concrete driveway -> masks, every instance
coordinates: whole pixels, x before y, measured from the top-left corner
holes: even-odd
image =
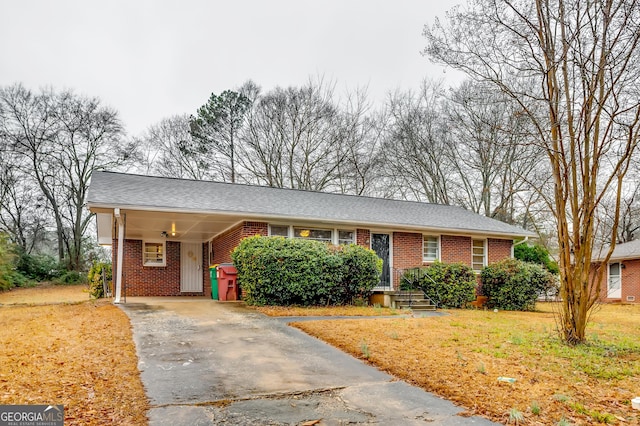
[[[119,305],[131,319],[143,382],[152,407],[148,413],[151,425],[331,425],[354,424],[415,425],[421,424],[472,425],[488,425],[495,424],[483,418],[458,416],[463,410],[449,402],[396,379],[334,348],[287,325],[284,321],[270,318],[232,302],[222,303],[200,298],[129,298],[126,304]]]

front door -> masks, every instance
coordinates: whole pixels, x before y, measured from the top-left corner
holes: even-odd
[[[371,235],[371,248],[383,261],[383,266],[380,284],[379,287],[391,289],[390,246],[390,234],[374,234]]]
[[[199,293],[203,292],[202,252],[202,245],[198,243],[181,243],[180,253],[181,264],[181,273],[180,292]]]
[[[609,266],[608,289],[607,293],[607,297],[612,299],[621,298],[621,263],[610,263]]]

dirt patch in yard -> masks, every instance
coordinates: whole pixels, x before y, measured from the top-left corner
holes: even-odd
[[[529,313],[455,310],[443,317],[314,321],[291,324],[400,378],[444,397],[466,408],[470,414],[479,414],[504,423],[539,425],[556,425],[564,419],[569,424],[607,423],[612,424],[640,424],[639,412],[631,408],[630,400],[640,393],[640,306],[604,306],[595,315],[588,331],[589,344],[569,347],[558,341],[552,309],[547,305],[544,312]],[[514,383],[499,381],[499,376],[515,379]]]
[[[16,303],[40,303],[44,300],[49,305],[21,305],[0,307],[0,401],[4,404],[63,404],[65,408],[65,425],[122,424],[147,424],[146,414],[148,403],[137,366],[137,358],[128,317],[119,309],[106,301],[97,302],[87,302],[88,295],[80,288],[52,286],[43,289],[33,288],[18,292],[22,298],[12,298]],[[69,303],[69,294],[74,292],[77,297],[84,296],[84,302]],[[6,293],[1,293],[0,303],[7,304]],[[34,298],[24,297],[28,293],[33,293]]]

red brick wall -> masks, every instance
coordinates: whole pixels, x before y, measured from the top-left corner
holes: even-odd
[[[422,254],[423,241],[423,237],[421,233],[393,232],[393,265],[394,269],[403,269],[410,268],[422,265],[423,253]]]
[[[392,263],[393,267],[393,287],[397,289],[401,276],[401,270],[422,265],[423,255],[422,246],[423,248],[423,237],[421,233],[395,232],[392,235],[393,259]]]
[[[366,248],[370,248],[371,247],[370,240],[370,230],[366,229],[357,229],[356,232],[356,244],[362,246]]]
[[[240,240],[248,236],[259,235],[268,236],[268,224],[261,222],[243,222],[243,223],[221,235],[212,241],[214,253],[213,263],[216,264],[232,262],[230,255],[231,251],[239,244]]]
[[[471,248],[472,244],[472,240],[471,237],[461,236],[441,235],[440,239],[441,253],[441,261],[444,263],[455,263],[459,262],[471,266],[472,254]]]
[[[208,242],[202,243],[202,259],[203,283],[204,295],[209,298],[211,298],[211,283],[209,271],[209,259],[208,246]]]
[[[180,292],[180,242],[166,241],[166,267],[148,267],[142,265],[142,240],[128,240],[124,240],[123,266],[123,296],[179,296],[185,294]],[[112,249],[113,253],[114,276],[116,276],[117,262],[117,240],[113,240]]]
[[[263,222],[244,222],[242,229],[241,239],[250,236],[258,235],[267,236],[268,234],[268,224]]]
[[[511,257],[511,250],[513,242],[512,240],[502,239],[495,239],[489,238],[487,242],[487,251],[488,249],[487,258],[488,264],[494,263],[502,260]]]
[[[627,296],[634,296],[635,300],[634,303],[640,303],[640,259],[636,259],[634,260],[627,260],[623,262],[624,268],[622,271],[621,285],[622,293],[622,302],[627,302]]]
[[[214,254],[213,259],[213,264],[231,263],[230,253],[238,244],[242,236],[242,224],[228,231],[222,235],[214,239],[212,242]]]

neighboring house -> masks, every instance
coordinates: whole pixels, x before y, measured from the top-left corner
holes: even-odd
[[[310,239],[337,244],[353,243],[373,249],[384,261],[381,283],[375,290],[389,290],[397,286],[402,270],[439,261],[464,263],[479,271],[488,264],[513,255],[513,240],[536,236],[520,228],[453,206],[258,186],[101,172],[94,172],[88,196],[88,209],[96,214],[99,244],[112,245],[117,303],[123,291],[130,296],[211,295],[208,265],[231,262],[230,253],[242,238],[253,235],[279,236]]]
[[[607,265],[603,277],[604,281],[601,286],[600,299],[604,302],[640,302],[640,240],[636,240],[624,243],[617,244]],[[607,252],[609,247],[605,247],[600,251],[601,255],[594,257],[594,266],[599,265]]]

